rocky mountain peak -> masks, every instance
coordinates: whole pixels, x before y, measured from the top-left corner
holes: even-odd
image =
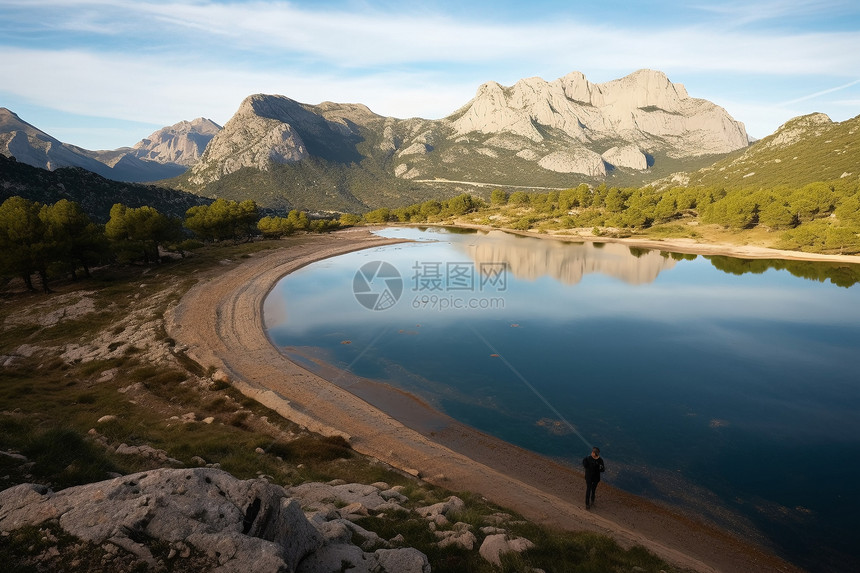
[[[11,127],[15,125],[23,126],[24,125],[30,125],[22,121],[17,114],[5,107],[0,107],[0,128],[6,129],[7,127]]]
[[[597,92],[599,96],[592,98],[592,104],[598,107],[611,106],[619,106],[626,109],[655,107],[668,112],[681,112],[681,102],[690,98],[683,84],[673,84],[663,72],[652,70],[642,69],[622,78],[599,84]]]
[[[640,70],[622,78],[599,84],[592,83],[580,72],[573,72],[550,83],[536,77],[521,80],[508,89],[494,82],[487,82],[479,88],[474,99],[449,118],[457,134],[462,135],[475,132],[487,134],[509,133],[540,143],[547,138],[544,128],[559,130],[573,141],[584,145],[622,141],[636,144],[646,151],[665,150],[669,155],[680,157],[729,152],[746,146],[749,142],[743,124],[732,119],[725,110],[705,100],[691,98],[682,84],[673,84],[664,73],[652,70]]]
[[[831,118],[827,115],[823,113],[813,113],[806,115],[794,118],[783,124],[770,136],[763,139],[761,147],[781,147],[791,145],[805,137],[811,137],[824,130],[833,124]]]
[[[567,98],[573,101],[589,105],[592,105],[592,99],[596,86],[589,81],[582,72],[574,71],[553,82],[560,85],[562,90]]]
[[[777,133],[782,130],[794,127],[812,127],[824,125],[829,125],[833,123],[832,119],[826,114],[819,112],[797,117],[790,120],[778,128],[776,132]]]
[[[164,164],[171,163],[190,167],[199,159],[209,142],[220,130],[221,126],[210,120],[202,117],[189,121],[182,121],[174,125],[162,128],[134,145],[135,157]]]
[[[279,164],[295,163],[311,156],[337,161],[358,161],[360,157],[354,148],[359,137],[353,125],[344,118],[373,114],[364,106],[329,103],[323,106],[310,106],[280,95],[255,94],[244,99],[236,113],[210,142],[199,162],[193,166],[189,180],[195,184],[205,184],[245,167],[268,171],[272,163]]]
[[[21,162],[36,167],[52,170],[62,167],[78,166],[103,175],[110,172],[110,168],[92,158],[85,156],[79,148],[65,144],[23,120],[18,115],[6,108],[0,108],[0,154],[9,157],[14,157]]]
[[[305,143],[289,122],[295,121],[294,116],[302,116],[305,111],[297,102],[283,96],[270,96],[255,94],[244,99],[236,113],[212,139],[198,162],[192,168],[191,182],[199,184],[206,184],[245,167],[268,170],[270,162],[285,163],[298,161],[309,156]]]

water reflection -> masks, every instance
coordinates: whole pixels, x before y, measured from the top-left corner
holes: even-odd
[[[551,240],[512,240],[512,235],[499,231],[492,231],[483,235],[478,241],[466,243],[454,243],[455,248],[464,252],[477,264],[488,263],[504,263],[515,278],[532,281],[547,276],[557,280],[566,285],[576,285],[588,274],[598,273],[618,279],[628,284],[635,285],[653,282],[661,272],[673,268],[676,263],[675,259],[663,257],[658,251],[648,250],[635,251],[621,244],[611,243],[598,248],[592,243],[574,243]]]
[[[475,263],[488,262],[505,262],[515,278],[533,281],[546,275],[568,285],[578,284],[587,274],[597,273],[613,277],[632,285],[654,282],[662,272],[672,269],[677,261],[695,261],[699,255],[602,242],[575,242],[525,236],[498,231],[484,231],[451,227],[419,227],[415,228],[391,228],[378,232],[383,236],[407,238],[418,241],[452,241],[454,247],[470,256]],[[702,255],[717,269],[731,275],[762,274],[769,270],[784,270],[796,277],[822,282],[829,281],[835,285],[847,288],[860,282],[860,264],[774,259],[748,259],[716,255]]]
[[[779,270],[785,270],[797,277],[823,282],[827,280],[838,286],[848,288],[860,281],[860,265],[847,263],[760,259],[751,260],[724,256],[705,256],[714,267],[726,273],[741,275],[749,273],[760,274],[772,269]]]

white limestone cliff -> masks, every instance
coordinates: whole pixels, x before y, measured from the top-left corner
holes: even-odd
[[[475,132],[487,134],[511,133],[538,143],[547,139],[546,128],[560,131],[574,141],[584,144],[610,140],[622,140],[655,148],[667,147],[663,139],[670,142],[669,154],[681,157],[730,152],[748,145],[748,138],[743,124],[732,119],[724,109],[708,101],[690,97],[683,85],[673,83],[660,71],[640,70],[623,78],[600,84],[591,83],[578,71],[549,83],[537,77],[521,80],[511,87],[504,87],[494,82],[485,83],[479,88],[475,98],[450,117],[456,135],[460,136]]]

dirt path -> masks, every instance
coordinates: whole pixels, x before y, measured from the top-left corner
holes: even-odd
[[[433,440],[408,427],[356,396],[286,359],[270,343],[265,334],[261,309],[266,295],[279,278],[314,261],[355,250],[397,242],[376,237],[362,229],[310,237],[302,243],[271,252],[262,252],[228,272],[209,271],[166,316],[167,331],[200,365],[223,369],[242,392],[256,399],[290,419],[322,434],[342,433],[349,436],[354,449],[452,490],[476,492],[535,521],[571,530],[591,530],[606,533],[625,546],[640,544],[678,566],[700,571],[797,571],[785,562],[729,534],[688,519],[642,499],[601,484],[597,508],[587,512],[579,500],[584,487],[580,473],[446,419],[446,428]],[[351,390],[387,404],[386,410],[403,413],[408,420],[424,415],[440,417],[418,401],[381,384],[369,382]]]

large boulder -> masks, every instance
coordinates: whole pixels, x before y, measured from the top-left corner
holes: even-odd
[[[111,554],[121,550],[135,562],[156,571],[165,567],[164,557],[154,555],[150,548],[166,544],[171,552],[167,559],[188,559],[192,549],[208,563],[206,569],[220,573],[299,572],[315,573],[339,571],[348,563],[352,573],[430,573],[428,557],[413,548],[390,548],[392,544],[349,520],[354,512],[345,507],[338,511],[331,501],[353,504],[366,514],[369,507],[387,511],[399,505],[384,498],[406,500],[398,490],[385,484],[309,483],[287,490],[262,479],[240,480],[223,471],[210,468],[189,469],[159,469],[54,492],[43,486],[24,484],[0,492],[0,533],[51,522],[77,538],[106,548]],[[452,498],[443,505],[448,510],[462,506],[460,499]],[[304,511],[312,512],[309,520]]]
[[[24,484],[0,492],[0,531],[10,531],[28,525],[37,525],[55,519],[63,530],[83,540],[99,544],[111,544],[138,554],[144,562],[154,562],[151,552],[137,540],[154,539],[175,546],[191,545],[217,563],[217,571],[295,571],[300,561],[322,545],[322,537],[305,517],[299,504],[288,497],[282,487],[260,480],[240,480],[221,470],[205,468],[191,469],[159,469],[55,492],[39,486]]]
[[[512,538],[503,533],[499,534],[488,535],[484,540],[479,550],[479,554],[487,561],[497,566],[501,567],[501,555],[510,552],[521,552],[534,547],[533,543],[525,538],[518,537]]]

